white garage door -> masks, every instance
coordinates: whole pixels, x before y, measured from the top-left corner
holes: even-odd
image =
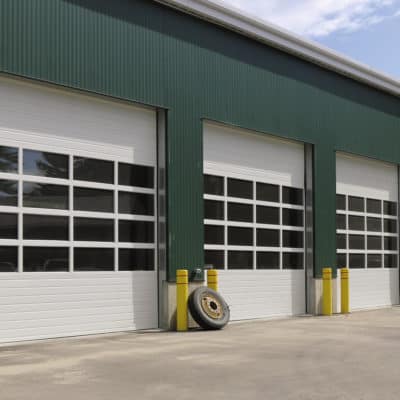
[[[348,266],[350,270],[350,300],[352,309],[364,309],[395,304],[399,303],[398,244],[398,219],[397,215],[398,203],[398,185],[397,166],[364,158],[337,153],[337,249],[338,267]]]
[[[26,83],[21,81],[1,78],[0,83],[0,331],[0,342],[157,327],[156,202],[156,114],[152,110]]]
[[[220,290],[230,306],[233,320],[269,317],[273,316],[301,314],[305,312],[304,232],[304,152],[303,145],[212,123],[206,123],[204,127],[204,166],[205,238],[205,263],[220,269]]]

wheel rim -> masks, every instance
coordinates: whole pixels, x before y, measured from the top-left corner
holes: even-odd
[[[202,300],[201,302],[203,311],[211,318],[214,319],[220,319],[223,315],[223,308],[219,300],[212,295],[207,293],[208,294],[203,295]]]

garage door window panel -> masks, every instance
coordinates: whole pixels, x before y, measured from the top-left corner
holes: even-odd
[[[257,223],[262,224],[276,225],[280,225],[280,209],[277,207],[261,206],[257,206],[257,212],[256,210],[257,218]]]
[[[0,213],[0,239],[17,239],[18,237],[18,214],[10,213]]]
[[[349,257],[349,267],[352,268],[365,268],[365,255],[363,254],[350,254]]]
[[[349,249],[361,249],[359,250],[365,249],[365,237],[362,235],[349,235]]]
[[[365,229],[364,217],[362,216],[357,216],[349,215],[348,220],[348,229],[351,230],[364,231]]]
[[[288,187],[284,186],[283,188],[282,186],[282,202],[286,204],[299,205],[303,205],[303,190],[298,188]]]
[[[206,244],[223,245],[224,243],[225,232],[225,228],[224,226],[214,225],[205,225],[204,228],[204,232],[205,236],[204,240]]]
[[[337,264],[337,268],[343,268],[347,267],[347,258],[346,254],[344,254],[338,253],[336,256]]]
[[[395,202],[388,201],[384,201],[383,204],[384,214],[387,215],[393,216],[397,216],[397,203]]]
[[[74,267],[75,271],[110,271],[114,270],[114,249],[88,248],[74,248]]]
[[[283,269],[303,269],[304,265],[304,253],[290,252],[284,252],[283,255]]]
[[[367,249],[370,250],[382,250],[382,237],[380,236],[368,236],[367,239]]]
[[[212,195],[224,196],[224,178],[220,176],[210,175],[205,174],[207,175],[204,175],[204,193]]]
[[[34,150],[29,150],[25,149],[23,152],[23,174],[28,175],[46,177],[52,178],[67,179],[69,178],[69,159],[68,155],[55,153],[45,152]]]
[[[95,212],[114,213],[114,192],[109,190],[96,189],[88,188],[74,187],[74,210]]]
[[[228,269],[253,269],[253,252],[251,251],[228,251]]]
[[[276,229],[257,229],[257,246],[260,247],[279,247],[280,245],[280,231]]]
[[[292,209],[288,209],[284,208],[282,211],[282,224],[286,226],[290,226],[301,227],[303,226],[303,212],[302,210]]]
[[[114,241],[114,219],[84,218],[80,218],[74,217],[74,241],[85,241],[106,242],[110,242]]]
[[[256,198],[259,202],[260,201],[279,203],[280,201],[280,187],[277,185],[270,184],[257,182],[256,189]]]
[[[385,254],[384,257],[384,264],[385,268],[397,268],[398,264],[398,258],[396,254]]]
[[[341,194],[337,194],[336,197],[336,206],[337,210],[346,210],[346,196]]]
[[[228,227],[228,244],[230,245],[243,246],[252,246],[253,244],[253,229],[251,228],[233,227]]]
[[[304,243],[303,232],[299,231],[292,231],[284,230],[283,233],[283,246],[289,248],[302,248],[304,247]]]
[[[18,148],[5,146],[0,146],[0,172],[5,173],[18,173]]]
[[[154,168],[149,166],[140,165],[123,163],[118,163],[118,184],[120,185],[136,187],[147,188],[154,188]]]
[[[382,255],[380,254],[368,254],[367,257],[367,267],[370,268],[380,268],[383,266],[382,259]]]
[[[69,218],[61,216],[33,215],[25,214],[23,216],[23,238],[26,240],[50,240],[69,241]]]
[[[230,202],[229,204],[228,202],[228,220],[230,221],[245,222],[252,223],[253,221],[253,206],[248,204],[234,203]]]
[[[53,272],[68,271],[69,267],[69,248],[51,247],[43,247],[24,247],[23,252],[24,256],[23,260],[23,270],[26,272]]]
[[[155,254],[153,249],[119,249],[119,271],[149,271],[154,270],[154,258]]]
[[[73,159],[74,179],[84,181],[110,184],[114,184],[114,163],[111,161],[95,159],[91,158],[79,157],[75,156]]]
[[[69,207],[69,186],[40,183],[28,182],[23,182],[23,205],[24,207],[52,209],[67,210]]]
[[[14,246],[0,246],[0,273],[3,272],[17,272],[18,270],[18,247]]]
[[[0,206],[8,206],[17,207],[18,205],[18,181],[12,180],[10,180],[0,179]]]
[[[233,197],[247,199],[253,199],[253,183],[254,182],[245,180],[239,179],[228,178],[228,196]]]
[[[204,200],[204,211],[205,219],[222,220],[224,220],[224,201]]]
[[[397,220],[395,219],[386,219],[388,218],[384,219],[384,232],[389,233],[397,233]]]
[[[257,269],[280,269],[280,253],[278,252],[257,252]]]
[[[148,221],[131,221],[119,220],[119,241],[129,243],[154,243],[155,239],[154,226],[154,222]]]
[[[348,196],[348,209],[349,211],[360,212],[364,212],[365,208],[365,205],[364,198],[356,196]]]
[[[381,200],[373,199],[367,199],[367,212],[369,213],[380,214],[378,215],[382,214],[382,202]]]
[[[347,228],[346,219],[346,215],[340,214],[336,214],[336,225],[337,229],[343,229],[343,230]]]
[[[367,217],[367,230],[371,232],[381,232],[382,230],[382,222],[381,218],[371,217]]]
[[[205,265],[209,265],[216,269],[224,269],[225,262],[224,261],[224,250],[205,250]]]

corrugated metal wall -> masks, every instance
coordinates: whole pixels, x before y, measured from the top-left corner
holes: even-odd
[[[400,100],[233,33],[147,0],[2,0],[0,4],[0,70],[10,73],[113,96],[168,108],[169,273],[172,278],[176,268],[184,266],[194,268],[203,265],[202,188],[202,118],[207,118],[315,144],[315,236],[316,276],[320,275],[322,266],[335,264],[335,150],[339,149],[393,162],[400,162]]]

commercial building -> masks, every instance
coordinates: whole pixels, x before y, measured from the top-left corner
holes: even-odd
[[[171,326],[173,322],[176,269],[188,267],[194,285],[201,283],[203,266],[210,263],[220,270],[220,289],[230,306],[232,318],[236,320],[320,312],[322,267],[331,266],[336,279],[337,267],[350,266],[351,303],[353,310],[399,304],[398,215],[400,144],[400,82],[287,32],[207,0],[36,0],[5,0],[1,2],[0,91],[0,342]]]

